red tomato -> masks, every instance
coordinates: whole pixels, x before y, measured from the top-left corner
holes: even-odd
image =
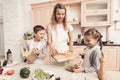
[[[8,70],[6,73],[6,75],[10,75],[14,74],[14,70]]]
[[[4,69],[2,68],[0,68],[0,73],[1,75]]]

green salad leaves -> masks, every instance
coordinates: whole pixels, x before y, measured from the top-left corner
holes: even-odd
[[[35,73],[34,71],[35,76],[34,77],[38,80],[45,80],[50,78],[50,74],[48,72],[44,72],[42,69],[39,68],[35,69]]]

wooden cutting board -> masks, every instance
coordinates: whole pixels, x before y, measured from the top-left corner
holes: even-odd
[[[55,56],[51,56],[58,62],[63,62],[69,60],[74,59],[74,56],[70,53],[71,54],[67,53],[69,54],[66,53],[64,54],[59,54]],[[67,54],[67,55],[66,56],[66,54]]]

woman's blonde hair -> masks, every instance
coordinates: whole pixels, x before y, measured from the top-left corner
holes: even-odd
[[[56,20],[56,15],[57,9],[64,9],[65,11],[65,16],[63,20],[64,29],[67,30],[68,29],[67,26],[67,20],[66,13],[66,9],[64,5],[60,3],[59,3],[55,5],[54,8],[51,20],[51,24],[53,29],[56,29],[57,19]]]

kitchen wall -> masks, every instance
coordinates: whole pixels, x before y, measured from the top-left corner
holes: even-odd
[[[2,0],[0,0],[0,55],[4,55],[4,45],[3,32],[3,24],[2,11],[3,10],[2,7]]]
[[[116,43],[120,43],[120,38],[118,38],[118,36],[120,33],[120,0],[113,0],[113,11],[112,9],[113,15],[113,21],[114,19],[113,24],[110,28],[109,32],[110,34],[109,35],[109,39],[115,42]]]
[[[27,31],[32,31],[32,24],[31,9],[30,4],[43,2],[44,1],[51,1],[49,0],[3,0],[3,6],[2,4],[3,10],[3,22],[4,38],[4,44],[5,52],[7,52],[7,49],[11,49],[13,53],[13,56],[14,60],[20,60],[21,58],[19,44],[20,46],[22,39],[23,41],[23,33]],[[115,30],[114,24],[108,29],[110,30],[109,39],[117,43],[120,43],[120,39],[118,37],[119,32],[120,34],[120,30],[116,29]],[[104,36],[103,40],[106,40],[106,29],[102,27],[98,27],[100,28],[97,28]],[[76,31],[75,30],[73,34],[77,34],[79,33],[79,29],[78,29],[77,25],[73,25]],[[77,35],[74,35],[74,40],[76,40]],[[115,1],[117,0],[113,0]],[[116,6],[115,4],[114,6]]]
[[[22,0],[3,0],[3,24],[4,38],[4,42],[5,54],[9,48],[10,49],[11,49],[13,55],[13,59],[19,61],[20,59],[20,47],[19,49],[20,42],[22,39],[24,31],[24,11],[23,13],[24,9],[24,2],[23,4]]]
[[[0,56],[3,55],[4,55],[4,39],[3,34],[4,36],[3,31],[3,25],[1,21],[0,23]]]

